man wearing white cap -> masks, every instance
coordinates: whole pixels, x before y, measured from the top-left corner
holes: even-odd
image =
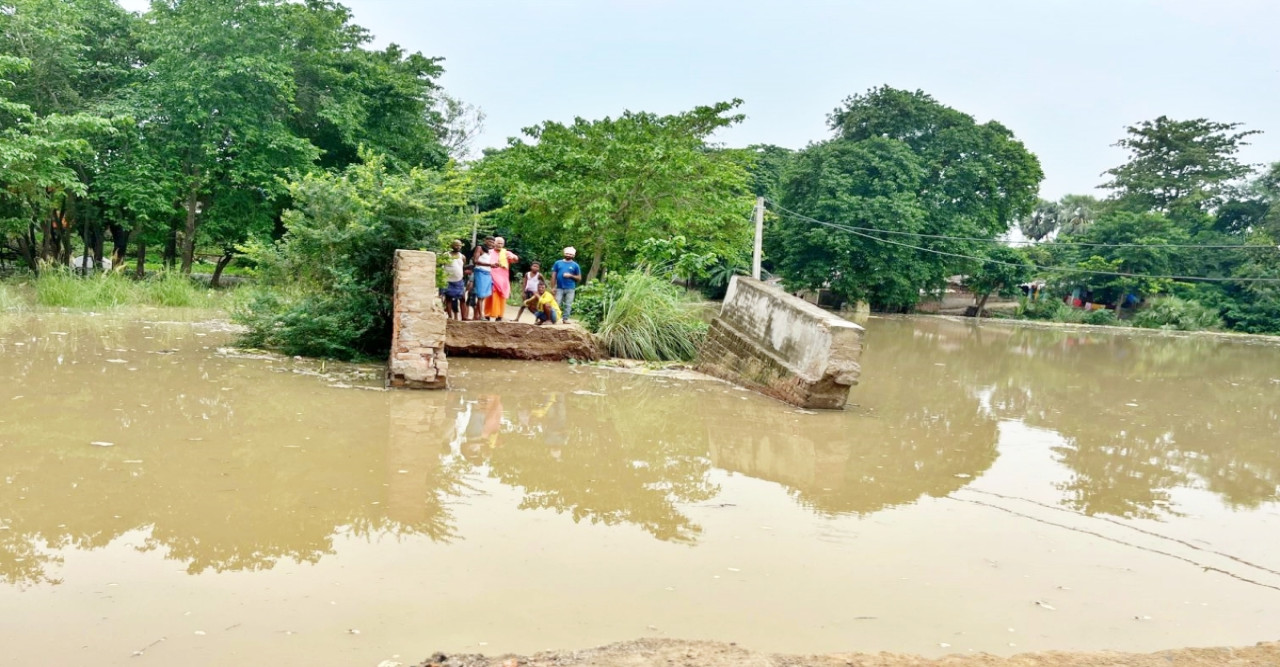
[[[582,279],[581,267],[574,259],[577,251],[572,247],[566,247],[563,251],[564,259],[556,261],[551,268],[554,286],[554,296],[563,314],[563,322],[568,323],[577,285]]]

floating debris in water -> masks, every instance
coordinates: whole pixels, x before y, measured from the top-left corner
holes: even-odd
[[[112,442],[103,441],[93,441],[89,443],[91,446],[102,447],[112,447],[116,444]]]

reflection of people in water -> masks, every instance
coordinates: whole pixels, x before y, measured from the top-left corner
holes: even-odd
[[[482,395],[472,407],[466,431],[466,436],[462,451],[463,456],[474,463],[482,460],[486,445],[491,450],[497,447],[499,434],[501,430],[503,409],[500,395]]]
[[[567,442],[567,422],[564,399],[562,393],[556,392],[551,395],[551,399],[546,405],[535,412],[539,417],[543,418],[543,437],[551,457],[558,461],[562,455],[562,448]]]

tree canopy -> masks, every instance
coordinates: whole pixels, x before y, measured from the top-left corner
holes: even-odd
[[[849,231],[816,225],[805,217],[846,226],[926,235],[994,239],[1032,209],[1042,174],[1038,161],[1005,127],[993,121],[979,125],[971,116],[941,104],[926,94],[884,87],[851,97],[829,117],[834,138],[808,147],[795,156],[782,188],[782,208],[800,215],[784,212],[771,225],[767,238],[772,267],[792,286],[810,288],[828,287],[845,298],[868,301],[876,308],[899,310],[912,307],[924,293],[941,289],[949,276],[962,272],[967,260],[952,255],[974,255],[982,245],[967,241]]]
[[[542,246],[548,254],[561,245],[586,246],[582,258],[589,261],[587,280],[595,279],[605,264],[626,269],[646,240],[683,234],[698,251],[725,256],[740,255],[751,247],[749,153],[719,149],[709,144],[709,137],[716,131],[739,123],[743,117],[734,112],[742,100],[734,100],[671,115],[627,111],[617,117],[591,121],[579,117],[568,125],[550,121],[524,129],[525,139],[511,138],[507,147],[487,155],[480,167],[481,176],[502,192],[503,205],[494,213],[518,235],[544,239]]]

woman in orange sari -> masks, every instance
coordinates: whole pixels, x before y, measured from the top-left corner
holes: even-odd
[[[505,314],[505,306],[510,293],[510,266],[519,260],[518,256],[505,249],[505,241],[501,236],[494,239],[495,245],[490,257],[494,260],[491,270],[493,285],[493,292],[487,300],[485,306],[485,315],[498,321],[502,320]]]

